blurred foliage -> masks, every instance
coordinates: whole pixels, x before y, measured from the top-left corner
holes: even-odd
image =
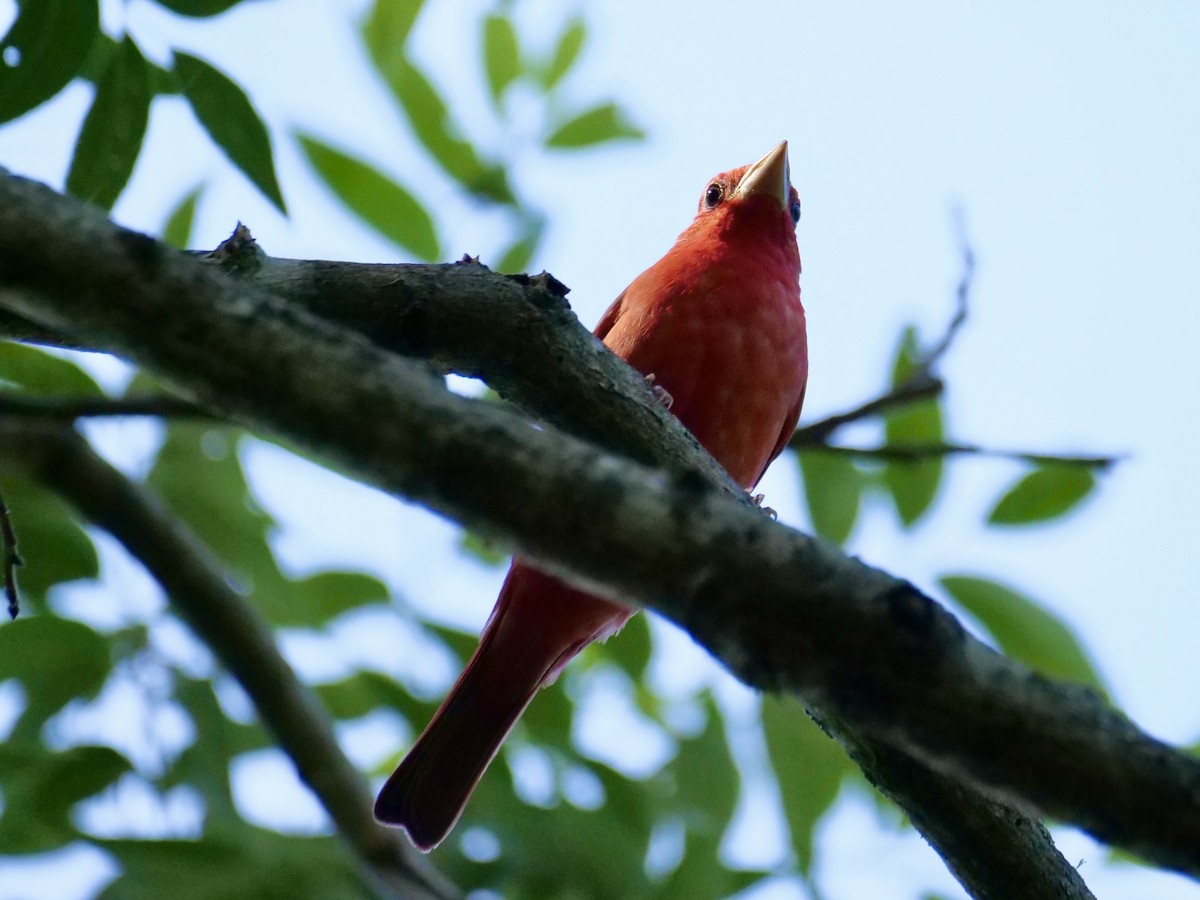
[[[162,652],[157,639],[182,628],[167,606],[139,612],[111,592],[106,627],[70,618],[69,587],[102,577],[94,537],[59,499],[27,481],[9,478],[0,485],[14,515],[26,564],[19,574],[26,617],[0,628],[0,685],[16,685],[20,707],[0,737],[0,854],[37,854],[84,840],[115,859],[122,870],[100,897],[370,897],[344,845],[329,837],[286,835],[249,822],[234,798],[230,772],[241,759],[272,746],[269,735],[225,701],[212,662]],[[749,773],[731,751],[730,730],[747,728],[702,687],[684,700],[660,697],[651,671],[654,646],[646,617],[638,616],[615,639],[591,651],[563,677],[569,690],[546,690],[536,700],[483,780],[458,829],[432,858],[458,885],[493,889],[511,897],[726,897],[777,874],[811,879],[817,860],[816,829],[848,781],[863,783],[858,771],[794,700],[764,697],[756,736],[764,745],[769,771]],[[276,172],[273,142],[292,141],[316,176],[349,211],[414,259],[434,260],[444,252],[437,219],[418,192],[354,151],[286,126],[269,127],[244,89],[209,61],[175,50],[168,70],[146,59],[133,33],[114,37],[102,32],[97,0],[19,0],[17,18],[0,45],[0,123],[18,118],[81,77],[95,85],[66,180],[70,193],[111,209],[136,169],[155,96],[178,95],[229,161],[283,213],[287,205]],[[499,3],[462,27],[463,46],[439,48],[460,60],[472,59],[492,122],[467,122],[414,52],[422,0],[375,0],[360,25],[364,53],[388,91],[389,114],[408,127],[420,152],[465,199],[503,214],[508,227],[494,249],[497,269],[523,271],[538,252],[548,214],[514,182],[513,171],[536,154],[597,147],[643,134],[619,104],[602,98],[580,105],[564,89],[588,45],[587,20],[568,12],[548,46],[535,46],[520,28],[519,0]],[[389,602],[386,585],[361,571],[321,572],[298,580],[283,572],[271,542],[277,525],[256,502],[241,461],[245,434],[210,422],[165,425],[143,480],[225,566],[232,584],[276,627],[323,635],[354,612]],[[844,545],[867,509],[887,505],[904,531],[915,531],[936,511],[946,468],[940,459],[882,462],[816,449],[805,452],[798,463],[813,527],[824,539]],[[1104,689],[1101,676],[1070,628],[1039,603],[984,576],[945,575],[942,589],[1008,653],[1041,671]],[[635,779],[578,749],[576,697],[598,677],[624,683],[633,709],[670,747],[666,764]],[[175,708],[190,724],[190,735],[178,751],[150,732],[162,764],[132,759],[121,748],[61,740],[62,724],[89,709],[115,684],[133,688],[147,708]],[[80,811],[98,798],[112,797],[123,777],[142,779],[160,799],[186,786],[201,808],[199,827],[150,836],[101,834]],[[723,850],[748,776],[774,778],[792,854],[769,871],[732,869]],[[349,726],[385,711],[418,731],[436,703],[386,674],[360,669],[312,687],[333,718]],[[1073,467],[1043,466],[1021,474],[996,502],[986,521],[1007,528],[1048,521],[1071,511],[1095,487],[1092,473]],[[0,389],[45,396],[99,396],[102,390],[74,358],[0,343]],[[888,446],[922,446],[945,439],[944,403],[937,397],[893,411],[881,425]],[[419,639],[462,662],[475,638],[399,610]],[[187,247],[204,184],[177,200],[162,229],[172,246]],[[918,333],[906,328],[886,376],[891,387],[904,383],[922,363]],[[156,0],[165,10],[195,18],[219,15],[249,0]],[[550,773],[549,790],[534,798],[518,786],[530,759]],[[467,536],[464,549],[495,565],[502,556]],[[396,760],[380,759],[374,774],[382,776]],[[129,391],[154,387],[138,374]],[[520,124],[511,98],[523,90]]]
[[[835,543],[846,544],[870,499],[889,500],[902,530],[915,532],[937,506],[935,501],[942,489],[946,467],[942,458],[888,459],[819,447],[799,453],[799,467],[811,522],[817,534]],[[986,577],[947,573],[938,580],[946,595],[985,630],[1001,651],[1045,674],[1089,685],[1103,693],[1105,689],[1098,670],[1071,628],[1047,608],[1014,589]],[[1096,475],[1085,465],[1047,462],[1021,474],[996,500],[986,518],[986,524],[1008,528],[1044,524],[1074,510],[1096,487]],[[884,416],[884,449],[934,448],[947,440],[944,418],[944,398],[940,395],[901,408]],[[920,370],[926,358],[914,326],[902,330],[887,388],[900,388]],[[1025,462],[1011,462],[1012,466],[1029,469]]]

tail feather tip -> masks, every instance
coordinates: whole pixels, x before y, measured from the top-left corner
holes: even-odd
[[[386,789],[378,795],[373,810],[376,821],[385,826],[398,828],[404,831],[407,837],[416,849],[423,853],[427,853],[433,850],[444,840],[448,833],[448,829],[442,830],[425,826],[412,813],[402,798],[391,794]]]

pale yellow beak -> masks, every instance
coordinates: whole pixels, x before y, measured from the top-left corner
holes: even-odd
[[[788,146],[787,141],[783,141],[746,171],[734,192],[734,196],[742,197],[758,194],[764,194],[775,198],[785,210],[788,206],[790,197],[790,170],[787,150]]]

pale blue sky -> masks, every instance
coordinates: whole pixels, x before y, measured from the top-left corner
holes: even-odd
[[[617,0],[587,8],[593,36],[568,94],[581,105],[611,95],[625,103],[650,140],[613,151],[538,159],[516,173],[527,192],[553,211],[548,239],[536,261],[571,286],[574,306],[588,325],[629,280],[661,254],[689,220],[708,176],[754,159],[786,137],[804,213],[799,232],[812,359],[806,419],[851,405],[880,388],[899,327],[912,319],[931,337],[949,316],[959,267],[949,211],[961,205],[980,261],[970,318],[946,364],[949,424],[956,438],[1002,447],[1130,454],[1076,519],[1065,525],[998,535],[982,528],[982,513],[1020,470],[1012,464],[964,461],[952,465],[943,506],[913,535],[898,535],[886,507],[872,507],[852,538],[851,552],[929,588],[939,572],[968,570],[1000,576],[1056,609],[1081,634],[1128,713],[1151,732],[1180,744],[1200,740],[1200,714],[1195,701],[1200,484],[1194,459],[1200,440],[1193,409],[1200,382],[1200,291],[1195,278],[1200,249],[1200,7],[1182,2],[961,4],[651,3]],[[245,84],[274,129],[304,127],[357,150],[410,183],[441,212],[448,256],[495,251],[495,222],[457,199],[396,122],[375,115],[385,98],[357,57],[347,15],[366,3],[251,3],[214,23],[183,29],[143,1],[128,4],[130,27],[151,53],[177,42],[211,59]],[[498,575],[454,560],[451,529],[425,514],[262,452],[252,454],[263,500],[291,521],[280,550],[298,568],[355,561],[385,574],[415,602],[478,626],[490,608]],[[358,227],[313,183],[293,150],[281,150],[281,176],[293,217],[285,221],[222,163],[179,102],[158,101],[146,156],[115,215],[125,224],[155,230],[180,196],[202,178],[213,186],[199,213],[197,245],[214,246],[239,218],[276,255],[392,260],[396,251]],[[880,832],[863,802],[849,802],[828,824],[821,876],[830,897],[908,897],[929,886],[958,897],[938,860],[915,839]],[[0,163],[60,186],[89,90],[77,84],[55,103],[0,133]],[[431,9],[416,35],[422,53],[473,128],[487,128],[471,36],[460,33],[473,3]],[[1060,841],[1099,896],[1200,897],[1200,887],[1171,876],[1105,867],[1095,845],[1066,832]],[[348,627],[343,659],[370,659],[391,671],[406,668],[375,624]],[[778,832],[753,825],[767,798],[755,795],[733,843],[743,857],[765,862],[780,849]],[[769,473],[764,490],[785,521],[806,525],[787,463]],[[523,0],[516,7],[533,34],[551,35],[564,6],[545,0]],[[700,655],[673,639],[665,680],[694,678]],[[15,869],[0,863],[0,900],[44,895],[13,891]],[[126,6],[110,1],[105,21],[121,22]],[[772,897],[804,896],[779,885]],[[125,440],[107,428],[105,446]],[[14,7],[0,0],[0,24]]]

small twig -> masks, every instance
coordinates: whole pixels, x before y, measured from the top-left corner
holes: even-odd
[[[962,261],[962,270],[956,290],[956,310],[941,340],[931,348],[918,367],[919,371],[928,374],[949,349],[967,317],[976,264],[974,252],[966,234],[965,216],[960,206],[951,213],[958,239]]]
[[[16,583],[15,568],[24,564],[18,550],[16,534],[12,526],[9,510],[3,496],[0,494],[0,537],[3,547],[2,563],[4,584],[10,618],[15,619],[19,613],[19,597]]]
[[[848,411],[830,416],[797,429],[788,443],[792,448],[824,446],[832,433],[847,424],[884,413],[898,407],[906,406],[921,400],[939,396],[944,389],[944,382],[939,378],[922,371],[895,388]]]
[[[971,455],[1022,461],[1037,465],[1055,464],[1076,466],[1103,471],[1107,470],[1125,457],[1117,455],[1063,455],[991,448],[978,445],[947,442],[924,445],[884,445],[872,447],[847,447],[818,443],[803,445],[807,452],[825,452],[862,458],[870,458],[893,462],[915,462],[954,455]]]
[[[194,404],[180,398],[161,395],[134,396],[119,398],[97,397],[35,397],[8,391],[0,392],[0,416],[40,418],[59,421],[72,421],[79,418],[92,417],[155,416],[177,418],[203,418],[211,415]]]
[[[789,442],[793,448],[824,446],[835,431],[847,424],[883,414],[918,401],[940,396],[945,387],[944,381],[932,371],[950,348],[967,317],[976,264],[974,252],[966,235],[965,220],[961,209],[956,208],[953,215],[962,258],[962,270],[956,290],[956,309],[941,339],[919,360],[912,374],[903,382],[872,400],[843,413],[836,414],[798,429]]]

